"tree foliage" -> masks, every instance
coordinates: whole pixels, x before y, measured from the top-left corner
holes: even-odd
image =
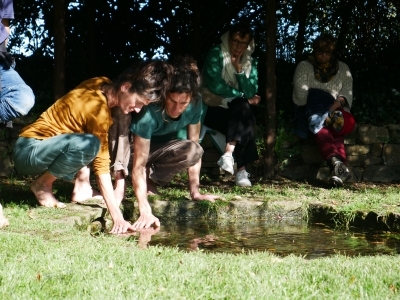
[[[264,96],[266,78],[265,57],[267,44],[266,9],[272,0],[212,0],[194,1],[172,0],[168,1],[154,0],[77,0],[73,1],[65,0],[65,34],[66,90],[70,89],[88,77],[104,75],[112,78],[133,62],[140,59],[156,57],[165,58],[178,54],[192,54],[201,66],[208,49],[214,44],[219,42],[219,37],[228,27],[230,23],[240,18],[249,20],[255,30],[257,46],[255,54],[260,60],[260,95]],[[315,36],[322,32],[330,32],[337,36],[340,59],[349,64],[354,78],[354,111],[363,121],[376,114],[366,112],[370,103],[378,101],[383,108],[386,104],[385,99],[391,96],[390,106],[397,99],[391,93],[391,89],[400,90],[398,81],[400,64],[397,54],[400,44],[400,0],[277,0],[274,4],[277,18],[276,49],[277,69],[277,109],[285,111],[290,115],[291,105],[291,84],[295,63],[304,58]],[[53,0],[15,0],[16,19],[13,23],[13,35],[10,41],[12,51],[18,59],[18,69],[27,81],[34,89],[37,96],[52,100],[55,29]],[[384,121],[377,115],[376,122]]]

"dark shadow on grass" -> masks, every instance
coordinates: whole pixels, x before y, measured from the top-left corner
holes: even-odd
[[[17,177],[12,179],[4,178],[0,178],[0,204],[1,202],[5,208],[8,204],[12,204],[16,205],[25,204],[31,207],[35,207],[40,206],[34,195],[30,189],[30,185],[34,178]],[[61,200],[63,202],[70,202],[70,199],[73,188],[73,183],[61,180],[57,180],[53,185],[53,191],[57,199]]]

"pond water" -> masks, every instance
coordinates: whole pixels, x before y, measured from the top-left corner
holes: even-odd
[[[388,254],[400,254],[400,234],[387,232],[355,228],[347,230],[341,230],[318,223],[311,224],[299,223],[292,224],[285,222],[278,222],[270,223],[260,220],[226,222],[198,220],[183,220],[175,222],[164,222],[159,230],[146,235],[142,234],[138,241],[141,246],[149,247],[159,245],[178,248],[185,251],[221,252],[230,253],[245,253],[251,251],[267,251],[280,256],[286,256],[291,254],[300,255],[309,259],[339,254],[350,256]],[[137,239],[137,236],[131,238]]]

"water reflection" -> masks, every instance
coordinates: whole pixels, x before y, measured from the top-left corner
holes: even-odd
[[[141,233],[138,239],[141,247],[160,245],[170,247],[177,247],[182,250],[191,251],[241,253],[251,251],[268,251],[281,256],[292,254],[300,255],[310,259],[332,255],[338,253],[349,256],[387,254],[400,254],[400,235],[396,233],[372,231],[352,228],[348,231],[334,229],[323,224],[306,224],[298,222],[294,224],[282,223],[271,223],[261,220],[226,222],[195,220],[183,220],[176,222],[163,222],[163,226],[159,229]]]

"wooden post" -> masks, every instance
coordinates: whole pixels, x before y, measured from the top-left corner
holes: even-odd
[[[274,174],[274,149],[276,137],[276,76],[275,72],[276,68],[276,33],[277,29],[276,10],[276,1],[267,0],[265,5],[266,13],[266,92],[266,110],[265,114],[266,124],[266,130],[264,140],[266,152],[264,159],[265,166],[264,173],[264,177],[271,178]]]
[[[65,46],[65,0],[54,0],[54,30],[55,34],[54,39],[54,72],[53,76],[54,86],[54,100],[56,100],[63,96],[65,92],[65,55],[66,51]]]

